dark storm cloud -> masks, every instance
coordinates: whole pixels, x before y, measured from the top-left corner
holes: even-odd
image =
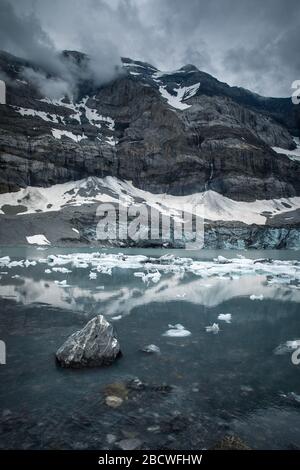
[[[33,66],[25,68],[23,73],[25,78],[29,79],[39,87],[42,93],[50,97],[60,97],[64,94],[76,95],[79,81],[85,78],[91,78],[97,85],[107,81],[115,76],[120,65],[120,58],[115,47],[103,50],[95,56],[92,52],[85,71],[79,68],[75,60],[70,59],[66,61],[61,54],[61,50],[55,44],[48,33],[42,26],[42,20],[37,16],[33,7],[36,2],[22,2],[18,9],[14,8],[15,3],[7,0],[0,0],[0,44],[2,49],[21,57],[30,60]],[[102,66],[98,67],[100,62]]]
[[[92,56],[93,71],[100,81],[111,77],[120,55],[148,61],[164,70],[177,68],[187,63],[191,63],[229,83],[246,87],[266,95],[290,95],[292,81],[300,78],[300,27],[300,0],[143,0],[45,0],[23,0],[18,2],[10,0],[0,0],[0,40],[2,48],[23,56],[30,57],[41,63],[56,64],[57,50],[67,48],[85,51]],[[14,5],[17,15],[13,15],[8,6]]]

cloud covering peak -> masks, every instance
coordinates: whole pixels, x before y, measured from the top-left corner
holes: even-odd
[[[10,0],[0,0],[0,37],[1,49],[32,60],[61,74],[61,60],[57,51],[65,49],[84,51],[91,57],[90,65],[94,78],[100,83],[111,79],[120,65],[120,55],[149,62],[163,70],[171,70],[190,63],[232,85],[243,86],[259,93],[270,96],[291,96],[291,82],[300,78],[299,32],[300,16],[300,2],[296,0],[214,0],[187,0],[183,2],[179,0],[84,0],[24,0],[17,2]]]

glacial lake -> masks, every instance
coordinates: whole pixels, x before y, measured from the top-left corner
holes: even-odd
[[[300,365],[294,365],[291,358],[300,343],[300,253],[296,251],[202,251],[117,249],[111,250],[20,247],[16,248],[0,248],[0,339],[6,343],[6,365],[0,365],[0,449],[117,449],[120,441],[126,439],[139,439],[142,449],[202,449],[212,447],[225,436],[237,435],[250,447],[256,449],[300,449]],[[82,327],[97,314],[103,314],[116,328],[123,355],[111,367],[83,370],[63,370],[55,363],[55,353],[69,335]],[[118,408],[112,409],[104,402],[109,390],[120,390],[124,401]],[[165,334],[179,324],[191,334],[174,337]],[[140,350],[151,343],[160,348],[160,354],[148,354]],[[229,322],[218,319],[219,315],[231,313]],[[214,323],[218,324],[219,331],[206,331]]]

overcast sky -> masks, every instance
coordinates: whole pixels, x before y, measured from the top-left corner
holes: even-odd
[[[242,86],[267,96],[291,96],[291,82],[300,78],[300,0],[109,0],[0,0],[0,48],[20,56],[33,59],[42,64],[50,62],[54,51],[64,49],[77,49],[93,55],[103,76],[109,76],[114,65],[118,63],[120,55],[149,62],[163,70],[172,70],[190,63],[232,85]]]

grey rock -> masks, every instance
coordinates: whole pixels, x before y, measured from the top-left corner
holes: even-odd
[[[113,327],[102,315],[98,315],[88,322],[84,328],[71,335],[56,353],[56,358],[59,364],[63,367],[71,368],[92,367],[109,365],[114,362],[117,357],[121,355],[120,346]]]

